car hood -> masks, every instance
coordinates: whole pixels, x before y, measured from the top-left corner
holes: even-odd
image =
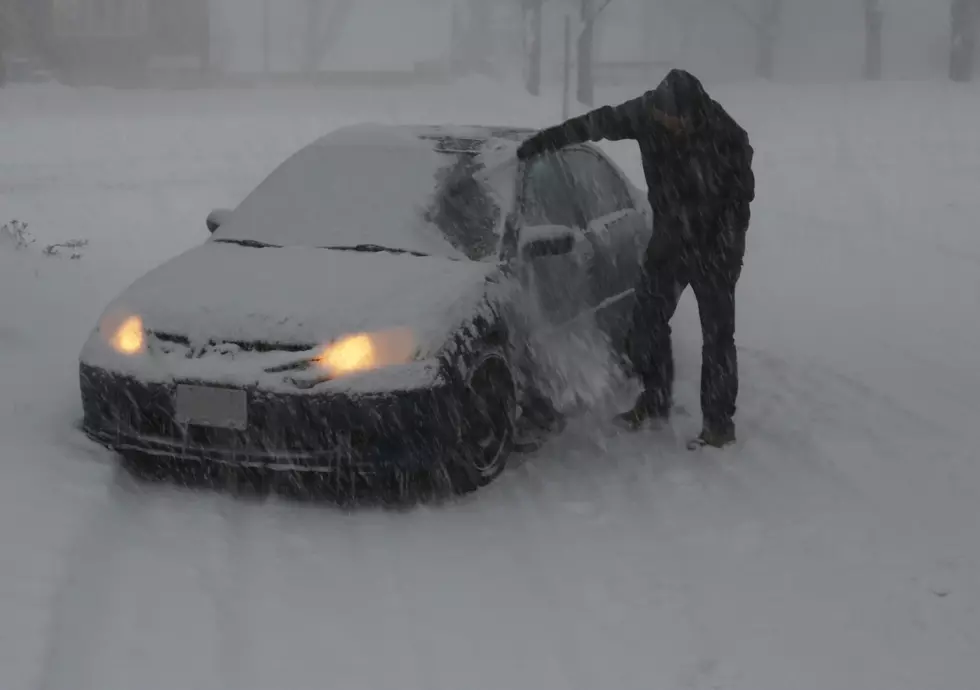
[[[225,243],[208,242],[172,259],[139,279],[118,297],[107,311],[139,315],[148,331],[185,338],[192,343],[227,342],[317,346],[347,334],[408,327],[415,333],[421,355],[437,349],[455,326],[473,312],[485,294],[486,279],[497,268],[493,264],[388,253],[369,253],[293,247],[254,248]]]

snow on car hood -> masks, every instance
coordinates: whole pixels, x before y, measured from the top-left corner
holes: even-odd
[[[148,331],[185,337],[193,343],[219,341],[319,346],[347,334],[408,327],[415,333],[421,356],[438,348],[450,330],[473,310],[482,295],[486,277],[496,268],[493,264],[451,260],[445,258],[290,247],[253,248],[210,241],[175,258],[137,280],[106,310],[140,315]]]

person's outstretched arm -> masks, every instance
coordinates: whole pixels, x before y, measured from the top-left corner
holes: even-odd
[[[525,141],[518,151],[518,157],[524,158],[546,151],[557,150],[567,146],[588,141],[636,139],[648,128],[656,125],[647,103],[647,94],[615,106],[603,106],[582,115],[570,119],[561,124],[542,130]]]

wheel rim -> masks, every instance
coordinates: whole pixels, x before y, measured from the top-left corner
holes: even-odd
[[[469,443],[475,451],[471,464],[481,476],[488,476],[496,473],[499,469],[512,434],[512,423],[510,407],[504,402],[510,396],[494,389],[491,378],[483,372],[479,372],[471,382],[470,387],[473,404],[473,417],[468,424],[469,432]]]

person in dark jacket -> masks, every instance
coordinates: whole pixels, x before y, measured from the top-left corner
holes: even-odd
[[[637,288],[632,327],[626,348],[634,370],[644,385],[633,409],[617,417],[620,422],[637,429],[647,421],[665,422],[671,413],[674,372],[670,322],[683,290],[690,284],[698,301],[703,337],[701,380],[702,433],[691,444],[692,449],[706,445],[722,447],[735,441],[734,417],[738,390],[737,357],[735,343],[735,288],[741,273],[755,184],[752,162],[754,152],[746,132],[705,90],[700,81],[686,70],[672,69],[656,88],[618,106],[604,106],[533,135],[522,143],[517,154],[520,160],[585,141],[632,139],[638,141],[654,219],[654,230],[644,258],[643,276]]]

